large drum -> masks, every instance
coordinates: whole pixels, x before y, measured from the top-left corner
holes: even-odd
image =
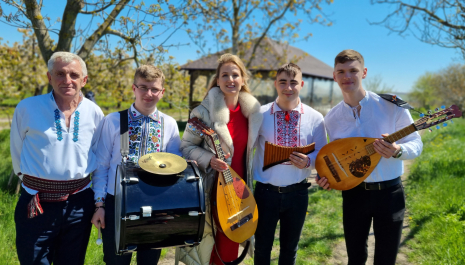
[[[115,188],[115,223],[116,253],[121,254],[147,248],[159,248],[194,245],[200,242],[203,235],[205,216],[205,201],[201,177],[197,166],[190,162],[184,171],[175,175],[158,175],[145,171],[131,162],[120,164],[117,170]]]

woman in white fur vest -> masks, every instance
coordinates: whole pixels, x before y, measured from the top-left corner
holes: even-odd
[[[260,105],[250,92],[247,81],[249,77],[242,61],[237,56],[230,54],[223,54],[219,60],[216,74],[213,78],[206,96],[200,105],[191,111],[191,117],[198,117],[217,133],[220,139],[223,151],[226,156],[226,163],[216,157],[212,151],[214,147],[210,141],[206,141],[187,127],[184,133],[180,149],[185,158],[197,161],[199,167],[205,174],[203,181],[205,194],[205,200],[207,212],[203,238],[199,246],[191,248],[177,248],[176,253],[176,264],[180,260],[189,265],[195,265],[222,264],[218,257],[217,252],[225,263],[237,259],[239,244],[230,240],[220,231],[216,230],[216,240],[213,239],[212,232],[212,222],[210,218],[210,192],[213,186],[216,172],[226,170],[228,163],[235,172],[245,180],[252,191],[253,178],[252,173],[253,148],[258,135],[259,129],[263,118],[259,111]],[[253,254],[253,241],[248,251]],[[214,247],[215,240],[216,244],[216,251]]]

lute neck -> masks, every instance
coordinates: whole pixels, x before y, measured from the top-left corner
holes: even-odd
[[[410,125],[388,136],[383,138],[384,141],[391,143],[395,142],[417,131],[413,123]],[[371,155],[377,152],[375,150],[372,142],[366,146],[366,149],[368,153],[368,155]]]
[[[215,150],[219,159],[225,161],[225,157],[223,151],[221,147],[220,141],[218,135],[215,133],[211,135],[211,139],[212,138],[214,144]],[[223,174],[225,182],[228,184],[233,183],[233,178],[228,166],[228,169],[220,173],[222,173]]]

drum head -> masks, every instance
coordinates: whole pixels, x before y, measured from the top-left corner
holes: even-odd
[[[116,171],[115,184],[115,189],[114,193],[115,197],[115,236],[116,249],[116,253],[119,253],[122,247],[123,242],[120,241],[125,239],[124,238],[121,232],[122,205],[123,204],[122,197],[123,197],[122,190],[122,186],[121,181],[123,177],[124,168],[120,165],[119,164]]]
[[[151,173],[159,175],[172,175],[177,174],[184,171],[187,167],[187,162],[181,157],[177,155],[169,153],[161,152],[159,153],[153,153],[147,154],[143,156],[139,159],[139,166],[144,170]]]

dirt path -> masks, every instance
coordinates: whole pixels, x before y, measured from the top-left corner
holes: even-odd
[[[409,215],[407,211],[404,218],[403,232],[402,230],[401,246],[399,252],[397,256],[396,264],[401,265],[410,265],[407,259],[407,255],[410,250],[403,243],[405,239],[405,236],[409,234],[410,230],[408,220]],[[345,241],[343,240],[336,245],[333,250],[333,256],[328,262],[328,264],[347,264],[348,262],[347,254],[346,250]],[[368,241],[368,259],[366,264],[373,264],[374,260],[374,250],[375,242],[374,238],[373,227],[371,227],[369,236]],[[410,167],[414,160],[405,160],[404,165],[405,173],[401,176],[404,186],[407,185],[406,179],[410,171]]]

